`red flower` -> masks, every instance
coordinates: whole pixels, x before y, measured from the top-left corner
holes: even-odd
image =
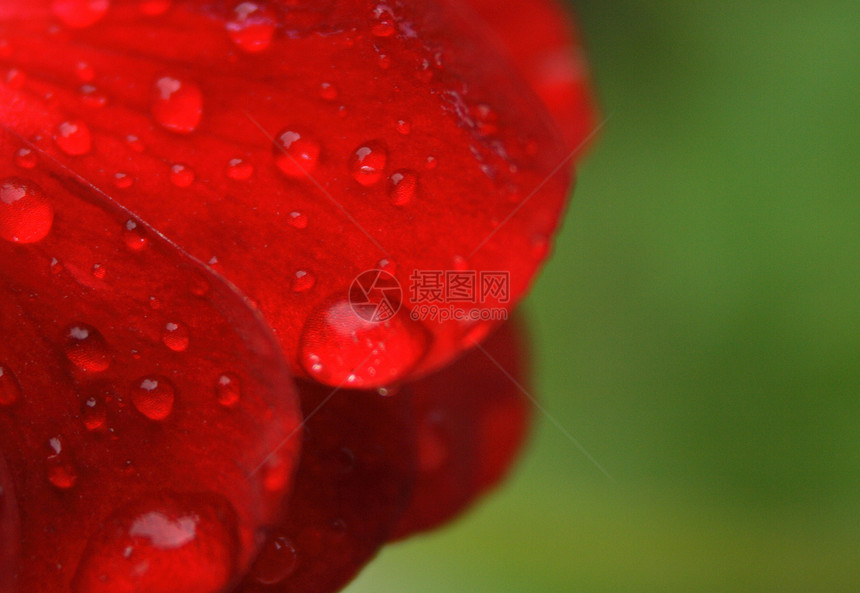
[[[511,34],[511,21],[482,2],[325,0],[280,0],[247,2],[143,0],[0,0],[0,381],[0,592],[197,592],[285,590],[320,593],[339,589],[387,540],[444,522],[500,477],[522,438],[527,411],[517,387],[495,364],[520,374],[512,328],[506,324],[481,350],[449,363],[490,332],[528,288],[558,221],[568,188],[567,164],[594,122],[578,63],[558,58],[571,43],[550,4],[530,13],[536,27],[554,27],[544,43],[527,43]],[[563,140],[534,90],[545,100],[568,140]],[[515,57],[534,89],[512,67],[505,54]],[[443,284],[417,291],[424,275]],[[501,313],[490,320],[470,314],[477,310]],[[551,55],[554,68],[534,69]],[[361,273],[378,268],[367,285]]]

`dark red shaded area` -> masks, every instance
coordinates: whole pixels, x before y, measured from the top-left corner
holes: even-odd
[[[0,436],[0,456],[8,463],[21,520],[17,590],[22,592],[159,591],[216,592],[244,572],[256,552],[256,532],[274,520],[290,484],[300,440],[287,438],[299,425],[300,412],[289,374],[270,331],[239,293],[106,196],[42,152],[37,168],[27,169],[11,159],[24,148],[38,152],[38,148],[7,129],[0,134],[0,226],[10,232],[0,240]],[[3,498],[3,537],[8,537],[9,498]],[[223,376],[233,397],[223,398]]]
[[[459,514],[505,475],[523,444],[531,414],[531,403],[520,387],[528,388],[525,333],[517,320],[503,324],[481,347],[471,351],[446,369],[408,385],[399,396],[410,400],[415,419],[415,434],[418,444],[419,474],[410,503],[398,526],[395,537],[400,538],[439,526]]]
[[[346,299],[354,277],[377,266],[392,271],[403,287],[406,310],[418,304],[409,289],[413,270],[501,270],[510,272],[510,288],[503,300],[492,296],[482,304],[510,309],[526,291],[546,252],[570,189],[566,146],[540,101],[461,3],[424,0],[380,6],[368,0],[255,1],[256,11],[236,11],[232,2],[189,0],[156,7],[132,0],[114,0],[105,12],[86,2],[72,2],[82,14],[56,14],[51,0],[0,0],[0,73],[0,121],[37,149],[17,160],[14,146],[3,157],[37,180],[46,175],[44,164],[53,158],[62,164],[51,173],[67,186],[76,178],[106,193],[199,260],[209,263],[255,302],[276,332],[294,373],[310,376],[305,360],[328,354],[305,340],[308,324],[325,304]],[[407,324],[391,324],[388,339],[402,343],[429,331],[419,353],[410,348],[385,360],[392,373],[355,363],[373,355],[378,339],[347,341],[339,359],[356,365],[351,373],[322,373],[317,378],[336,386],[352,373],[363,388],[411,379],[442,365],[467,347],[469,324],[447,320],[416,331]]]
[[[519,69],[543,101],[563,132],[570,148],[577,150],[574,160],[579,158],[590,143],[592,135],[598,125],[599,113],[593,94],[588,65],[583,50],[583,44],[570,13],[570,7],[564,7],[556,0],[523,0],[500,2],[493,0],[468,0],[466,1],[490,27]]]
[[[13,590],[13,583],[19,560],[18,555],[20,540],[20,529],[17,505],[13,482],[4,458],[0,454],[0,591],[5,592]]]
[[[416,464],[414,431],[409,400],[398,395],[385,397],[374,391],[339,391],[332,393],[332,388],[301,381],[299,390],[307,420],[302,454],[293,494],[285,506],[285,515],[270,535],[261,555],[238,591],[244,593],[281,592],[326,593],[341,589],[389,538],[412,493]]]

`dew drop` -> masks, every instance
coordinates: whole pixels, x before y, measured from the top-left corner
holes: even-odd
[[[311,272],[303,270],[297,270],[294,275],[291,282],[291,287],[294,292],[303,292],[312,288],[315,283],[315,277]]]
[[[308,221],[308,216],[298,211],[294,211],[289,213],[288,218],[288,223],[295,228],[299,229],[303,229],[307,227]]]
[[[419,322],[411,320],[403,308],[398,311],[399,303],[390,301],[390,295],[378,290],[362,309],[362,303],[340,300],[324,303],[310,315],[304,328],[299,347],[300,362],[305,370],[312,378],[327,384],[358,388],[368,388],[389,385],[404,377],[424,355],[429,347],[430,337],[427,331]],[[370,306],[374,311],[387,313],[374,317],[385,321],[372,320],[373,316],[365,314]]]
[[[79,120],[71,120],[63,122],[58,125],[54,136],[54,140],[59,149],[68,155],[73,156],[79,156],[89,153],[92,148],[92,140],[90,131],[87,125],[83,122]]]
[[[39,186],[32,182],[20,178],[12,177],[0,181],[0,237],[8,241],[20,243],[32,243],[43,239],[49,232],[52,226],[54,217],[54,209],[47,197]]]
[[[114,184],[116,188],[122,189],[126,189],[132,186],[135,180],[128,174],[124,172],[117,172],[114,176]]]
[[[151,109],[153,116],[160,125],[169,131],[186,134],[194,131],[199,125],[202,115],[202,107],[203,99],[201,90],[195,82],[181,80],[170,76],[163,76],[156,81],[153,88],[153,98]]]
[[[101,264],[97,263],[92,266],[91,272],[93,277],[100,280],[105,278],[106,274],[106,268]]]
[[[373,141],[364,144],[355,150],[350,160],[349,164],[350,170],[354,179],[364,186],[370,186],[378,182],[382,177],[387,163],[388,155],[387,150],[383,144],[377,141]]]
[[[82,28],[90,26],[100,20],[106,13],[110,5],[109,0],[53,0],[52,7],[55,16],[67,26],[74,28]]]
[[[94,431],[104,427],[107,420],[107,410],[105,404],[101,399],[94,397],[90,397],[84,402],[81,415],[81,418],[87,430]]]
[[[396,274],[396,266],[395,262],[387,258],[382,258],[377,263],[377,268],[381,270],[385,271],[392,275]]]
[[[182,323],[177,321],[165,323],[162,333],[162,342],[170,349],[177,352],[181,352],[188,349],[190,338],[190,333],[188,327]]]
[[[126,136],[125,140],[130,149],[137,153],[141,153],[144,151],[145,147],[142,141],[135,135],[131,134]]]
[[[260,584],[273,585],[283,582],[295,571],[297,564],[297,554],[294,546],[290,539],[283,535],[275,533],[270,536],[262,548],[250,572],[250,576]]]
[[[169,178],[174,185],[181,188],[187,188],[195,181],[195,174],[193,170],[185,165],[177,163],[171,166]]]
[[[268,457],[261,470],[263,487],[270,492],[283,492],[289,483],[292,476],[293,464],[278,450],[273,453]]]
[[[373,9],[373,16],[374,22],[371,28],[372,33],[378,37],[389,37],[395,33],[395,18],[391,8],[384,3],[380,3]]]
[[[110,366],[110,358],[108,344],[100,332],[91,325],[80,323],[67,327],[64,333],[64,351],[67,359],[83,372],[94,373],[105,371]]]
[[[223,373],[217,379],[215,387],[215,394],[217,399],[220,404],[228,408],[236,405],[240,399],[241,395],[240,381],[238,376],[233,373]]]
[[[486,104],[478,104],[471,109],[471,113],[475,123],[475,130],[482,136],[487,136],[495,134],[498,130],[498,116],[492,108]]]
[[[107,104],[107,97],[96,89],[93,85],[85,84],[79,90],[82,102],[85,106],[93,108],[100,108]]]
[[[37,154],[31,149],[26,147],[22,147],[15,153],[15,162],[17,166],[26,169],[33,169],[37,163]]]
[[[77,470],[68,453],[65,449],[61,437],[54,437],[49,440],[48,445],[50,452],[46,460],[46,466],[48,479],[52,485],[61,490],[65,490],[73,488],[78,479]]]
[[[169,380],[163,377],[154,375],[141,378],[135,382],[131,391],[132,402],[137,410],[149,419],[156,421],[164,420],[171,414],[175,398],[175,390]]]
[[[244,181],[249,179],[254,173],[254,166],[240,158],[234,158],[229,161],[228,164],[226,173],[229,178],[238,181]]]
[[[313,172],[318,163],[321,149],[318,142],[307,136],[295,131],[287,129],[278,134],[275,141],[274,154],[277,166],[286,176],[293,178],[302,178]]]
[[[438,165],[438,161],[435,156],[431,155],[426,158],[425,163],[425,168],[429,170],[435,169]]]
[[[226,28],[229,36],[233,43],[242,50],[251,53],[263,51],[270,46],[276,27],[276,19],[274,11],[269,6],[256,2],[247,1],[239,4],[233,9],[232,17],[226,22]]]
[[[7,365],[0,363],[0,406],[10,406],[21,400],[21,387],[16,376]]]
[[[400,119],[396,123],[396,128],[399,133],[403,135],[408,135],[411,131],[411,123],[407,120]]]
[[[332,83],[328,82],[324,82],[320,84],[320,88],[319,90],[321,98],[328,101],[333,101],[338,98],[339,93],[338,88]]]
[[[87,542],[71,584],[71,593],[163,592],[212,593],[224,590],[235,577],[239,543],[237,512],[229,501],[221,495],[213,493],[183,494],[161,491],[123,505],[98,524],[98,529]]]
[[[389,178],[388,192],[389,192],[390,201],[393,205],[400,206],[407,204],[415,197],[417,189],[418,179],[417,173],[411,170],[406,169],[402,169],[393,173]]]
[[[80,81],[85,83],[92,82],[95,77],[95,71],[93,67],[86,62],[81,61],[76,64],[75,68],[75,72],[77,76]]]

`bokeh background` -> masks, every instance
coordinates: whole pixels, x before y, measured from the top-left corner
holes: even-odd
[[[387,549],[347,591],[351,593],[860,592],[860,211],[860,3],[853,1],[576,0],[607,122],[598,143],[581,166],[578,187],[552,259],[525,305],[535,333],[536,390],[549,412],[613,478],[609,479],[549,421],[541,417],[533,441],[510,482],[468,515],[442,531]]]

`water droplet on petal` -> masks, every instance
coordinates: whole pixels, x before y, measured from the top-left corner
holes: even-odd
[[[216,398],[220,404],[226,407],[231,407],[238,403],[241,395],[240,380],[238,376],[233,373],[223,373],[218,378],[216,382],[215,389]]]
[[[88,431],[94,431],[104,427],[107,420],[107,409],[104,403],[100,398],[90,397],[84,402],[81,417],[83,422]]]
[[[77,76],[80,81],[85,83],[94,81],[95,75],[95,71],[93,67],[86,62],[80,60],[75,66],[75,72]]]
[[[250,178],[254,172],[254,166],[240,158],[235,158],[228,161],[227,172],[227,176],[231,179],[238,181],[244,181]]]
[[[107,97],[96,89],[93,85],[85,84],[79,90],[83,104],[88,107],[99,108],[107,104]]]
[[[135,180],[131,176],[126,173],[122,172],[117,172],[114,176],[114,184],[117,188],[122,189],[126,189],[132,186]]]
[[[475,128],[481,136],[488,136],[494,134],[498,131],[498,116],[494,110],[487,104],[480,104],[475,106],[470,110],[475,123]]]
[[[354,179],[364,186],[370,186],[376,183],[381,179],[387,163],[388,155],[387,150],[383,144],[376,141],[372,141],[361,146],[354,151],[349,164],[350,170]]]
[[[162,592],[215,593],[224,590],[235,577],[239,543],[236,510],[222,495],[202,493],[184,494],[162,491],[124,505],[100,523],[99,530],[88,541],[71,584],[72,593]]]
[[[407,204],[415,197],[417,189],[418,179],[417,173],[407,169],[402,169],[395,172],[390,176],[388,189],[390,200],[393,205],[401,206]]]
[[[106,275],[106,268],[101,264],[97,263],[92,266],[91,273],[95,279],[104,279]]]
[[[49,232],[52,226],[54,218],[54,209],[47,197],[39,186],[32,182],[20,178],[12,177],[0,181],[0,237],[8,241],[22,243],[32,243],[43,239]]]
[[[54,0],[52,3],[52,8],[55,15],[58,18],[67,26],[74,28],[83,28],[92,25],[101,19],[107,11],[110,5],[109,0]]]
[[[187,350],[190,339],[190,333],[188,327],[184,324],[180,322],[167,322],[162,333],[162,340],[165,345],[173,351],[180,352]]]
[[[100,332],[91,325],[80,323],[69,326],[64,333],[64,351],[67,359],[79,369],[85,372],[102,372],[110,366],[110,358],[108,344]]]
[[[374,22],[371,28],[372,33],[378,37],[389,37],[395,33],[395,18],[391,8],[384,3],[380,3],[374,8],[373,13]]]
[[[411,131],[411,124],[409,121],[400,119],[396,123],[396,128],[399,133],[403,135],[408,135]]]
[[[287,129],[278,134],[275,141],[274,154],[277,166],[287,176],[293,178],[303,178],[308,174],[312,173],[318,163],[321,149],[319,143],[305,135],[295,131]]]
[[[72,120],[60,123],[57,127],[54,137],[55,142],[60,150],[71,156],[79,156],[89,153],[92,147],[92,142],[90,130],[86,124],[79,120]]]
[[[297,270],[295,273],[291,282],[291,287],[294,292],[303,292],[308,290],[314,286],[315,282],[315,278],[312,273],[304,270]]]
[[[337,87],[332,83],[326,82],[320,83],[320,95],[324,100],[331,101],[335,100],[339,94]]]
[[[175,398],[175,390],[169,380],[163,377],[153,375],[142,378],[135,382],[131,391],[132,402],[137,410],[149,419],[156,421],[164,420],[171,414]]]
[[[182,188],[188,187],[195,181],[195,174],[192,169],[182,164],[172,164],[170,171],[170,181],[176,186]]]
[[[127,135],[125,139],[126,143],[134,152],[141,153],[144,151],[145,147],[137,135]]]
[[[256,2],[245,1],[239,4],[234,8],[232,18],[226,22],[226,27],[230,39],[242,50],[250,53],[262,51],[269,47],[276,28],[276,17],[274,11],[269,6]]]
[[[37,154],[31,149],[26,147],[22,147],[15,153],[15,162],[17,166],[26,169],[33,169],[37,163]]]
[[[313,312],[306,323],[300,342],[299,355],[302,366],[312,378],[330,385],[360,388],[369,388],[387,385],[396,382],[407,374],[422,358],[428,349],[430,337],[427,331],[419,322],[411,320],[404,308],[384,321],[371,321],[357,315],[351,304],[344,299],[333,302],[325,303]]]
[[[151,107],[151,111],[157,122],[167,130],[178,133],[189,133],[194,131],[199,125],[202,115],[202,108],[203,98],[201,90],[194,82],[181,80],[170,76],[163,76],[155,82],[153,90],[153,101]]]
[[[78,477],[76,468],[60,437],[54,437],[49,440],[48,445],[50,453],[46,460],[46,466],[48,479],[52,485],[61,490],[66,490],[72,488],[77,481]]]
[[[425,168],[429,170],[435,169],[438,165],[438,161],[435,156],[431,155],[426,158],[425,164]]]
[[[298,229],[302,229],[306,228],[308,223],[308,219],[307,215],[297,211],[289,212],[288,219],[288,223],[292,226]]]
[[[21,387],[16,376],[7,365],[0,363],[0,406],[10,406],[21,400]]]
[[[396,266],[395,262],[387,258],[383,258],[378,261],[376,268],[385,271],[392,275],[396,274]]]
[[[285,580],[294,572],[297,565],[297,553],[290,539],[283,535],[276,533],[270,536],[262,548],[250,572],[250,576],[258,582],[265,585],[275,585]]]

